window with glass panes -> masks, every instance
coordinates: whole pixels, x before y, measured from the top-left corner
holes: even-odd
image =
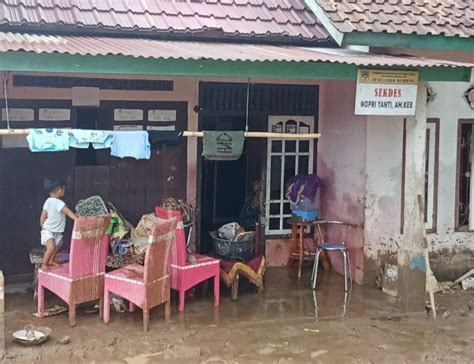
[[[291,216],[290,202],[285,198],[285,187],[289,178],[296,175],[305,174],[309,174],[313,172],[313,140],[269,139],[268,144],[266,200],[266,235],[273,235],[287,234],[291,232],[291,226],[288,224],[288,220]],[[269,116],[269,131],[277,133],[312,133],[314,130],[314,117],[308,116]]]

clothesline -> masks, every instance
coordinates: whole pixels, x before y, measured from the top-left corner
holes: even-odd
[[[261,132],[244,132],[244,136],[250,138],[262,138],[285,139],[316,139],[322,136],[318,133],[297,134],[287,133]],[[203,137],[204,132],[194,131],[182,131],[182,135],[186,137]]]
[[[248,138],[262,138],[285,139],[315,139],[320,138],[321,135],[318,133],[296,134],[290,133],[284,133],[262,132],[244,132],[244,136]],[[29,129],[0,129],[0,136],[29,135]],[[185,137],[203,137],[204,132],[194,131],[184,131],[180,134]]]

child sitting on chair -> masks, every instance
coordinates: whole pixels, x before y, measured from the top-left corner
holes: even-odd
[[[43,270],[47,270],[49,266],[58,266],[59,264],[55,260],[57,254],[62,243],[63,237],[63,233],[65,229],[66,219],[66,215],[73,220],[76,220],[77,216],[70,210],[62,200],[65,194],[65,183],[55,178],[46,178],[44,181],[44,187],[50,197],[45,201],[40,218],[41,234],[41,244],[47,248],[43,258],[43,262],[41,268]]]

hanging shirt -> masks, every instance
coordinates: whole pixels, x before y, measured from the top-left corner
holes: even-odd
[[[114,131],[113,133],[114,137],[111,149],[111,155],[117,157],[121,158],[130,157],[137,159],[150,159],[151,151],[149,140],[149,136],[147,131]]]
[[[209,160],[237,160],[240,158],[243,151],[244,139],[244,131],[203,131],[203,156]]]
[[[180,132],[176,131],[149,131],[149,138],[151,146],[172,145],[178,145],[180,141]]]
[[[69,150],[69,137],[68,130],[54,129],[49,128],[47,129],[30,129],[27,138],[29,145],[30,151],[35,152],[50,152],[65,151]]]
[[[113,131],[93,130],[73,129],[69,131],[70,137],[70,147],[84,149],[88,149],[91,142],[94,149],[101,149],[110,148],[113,142]]]

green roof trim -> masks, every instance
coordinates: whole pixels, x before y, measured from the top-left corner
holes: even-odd
[[[242,61],[201,60],[150,58],[111,55],[101,56],[48,53],[18,52],[5,52],[0,54],[0,71],[37,72],[91,73],[176,76],[213,77],[248,77],[276,79],[351,80],[356,80],[357,68],[410,69],[414,68],[392,67],[360,67],[350,64],[323,62],[296,62],[268,61],[262,62]],[[464,68],[437,67],[420,69],[420,80],[427,81],[453,81],[468,82],[470,78],[471,68]]]
[[[357,45],[374,47],[393,48],[407,48],[430,49],[462,51],[474,52],[474,37],[465,38],[457,37],[449,37],[438,35],[424,35],[412,34],[390,33],[356,32],[344,33],[341,45],[343,47],[351,45]]]

